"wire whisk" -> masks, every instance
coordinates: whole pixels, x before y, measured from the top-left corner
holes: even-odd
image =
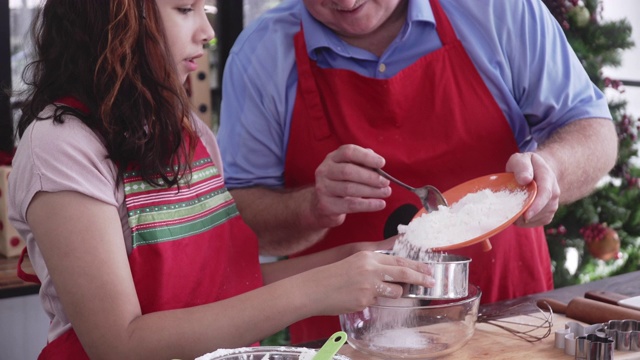
[[[542,303],[549,308],[544,310],[538,307],[534,301],[518,303],[512,306],[494,311],[486,311],[478,315],[477,323],[485,323],[497,327],[506,331],[527,342],[532,343],[540,341],[546,338],[551,334],[553,325],[553,311],[549,305],[544,302]],[[517,321],[507,318],[514,315],[520,315]],[[525,311],[530,308],[531,311]]]

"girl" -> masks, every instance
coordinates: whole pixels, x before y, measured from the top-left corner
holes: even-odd
[[[40,359],[126,358],[147,359],[193,358],[218,348],[248,346],[298,320],[314,315],[332,315],[361,310],[379,297],[398,298],[402,290],[397,281],[432,287],[429,271],[423,264],[370,251],[391,247],[392,242],[351,244],[309,256],[260,266],[256,237],[247,229],[222,181],[220,158],[213,133],[191,113],[183,84],[189,72],[196,70],[195,59],[203,55],[203,47],[214,35],[204,11],[204,0],[47,0],[34,27],[36,58],[26,70],[30,86],[18,128],[20,140],[9,181],[11,221],[27,241],[27,250],[41,286],[40,296],[51,321],[48,342]]]

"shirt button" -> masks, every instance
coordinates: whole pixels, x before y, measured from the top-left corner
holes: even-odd
[[[386,65],[383,63],[381,63],[378,68],[379,72],[384,73],[386,70]]]

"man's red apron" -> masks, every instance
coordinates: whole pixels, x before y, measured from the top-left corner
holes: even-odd
[[[288,189],[314,184],[314,172],[327,154],[343,144],[355,144],[372,149],[386,159],[385,170],[410,185],[419,186],[430,184],[444,191],[460,183],[479,176],[504,171],[507,160],[518,148],[509,124],[461,44],[437,0],[431,0],[438,33],[443,44],[442,48],[423,57],[390,79],[384,80],[368,78],[347,70],[319,68],[308,56],[302,29],[295,37],[296,57],[299,78],[285,165],[285,184]],[[470,283],[481,286],[483,303],[549,290],[553,287],[549,255],[542,228],[525,229],[512,226],[491,239],[493,251],[483,253],[479,244],[454,252],[472,258],[470,269]],[[396,231],[400,218],[406,224],[421,206],[414,194],[392,184],[393,192],[384,210],[373,213],[350,214],[343,225],[330,230],[325,239],[301,254],[311,253],[346,243],[379,240],[389,236],[389,229]],[[292,344],[326,338],[339,329],[338,317],[314,317],[290,326]]]
[[[181,183],[180,193],[174,188],[154,188],[143,182],[133,167],[124,176],[125,196],[133,240],[133,249],[129,257],[130,266],[143,314],[165,310],[185,308],[215,302],[255,289],[263,285],[258,256],[257,238],[239,216],[235,203],[225,187],[221,175],[199,139],[192,165],[192,174],[190,184]],[[71,329],[47,345],[38,359],[88,359],[73,329]]]

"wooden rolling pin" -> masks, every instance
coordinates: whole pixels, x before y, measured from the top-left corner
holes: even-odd
[[[612,292],[604,291],[599,291],[596,290],[592,291],[587,291],[584,296],[586,298],[615,305],[618,305],[619,300],[627,299],[629,296]]]
[[[541,299],[537,301],[537,306],[544,310],[549,308],[543,303],[546,302],[554,312],[565,314],[569,318],[589,324],[602,323],[612,320],[623,320],[625,319],[640,320],[640,311],[610,304],[585,298],[577,297],[566,304],[553,299]]]

